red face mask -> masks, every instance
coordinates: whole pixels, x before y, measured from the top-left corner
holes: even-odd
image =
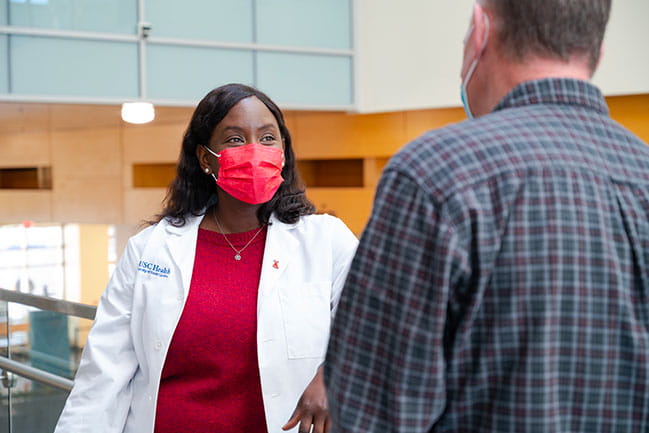
[[[280,149],[255,143],[223,149],[218,155],[205,146],[207,150],[219,159],[219,168],[218,175],[215,179],[218,186],[231,196],[241,201],[251,204],[259,204],[268,202],[274,195],[283,181],[281,174],[283,166],[283,151]]]

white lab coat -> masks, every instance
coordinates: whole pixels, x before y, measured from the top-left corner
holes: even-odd
[[[163,221],[144,230],[130,239],[123,255],[100,301],[94,323],[86,344],[72,390],[56,427],[55,433],[95,432],[153,433],[158,389],[167,350],[182,312],[192,277],[198,229],[202,217],[190,217],[183,227],[175,227]],[[257,352],[268,433],[279,433],[293,411],[301,395],[323,360],[328,340],[330,324],[358,240],[339,219],[328,215],[303,216],[296,224],[285,224],[272,217],[267,236],[258,293]]]

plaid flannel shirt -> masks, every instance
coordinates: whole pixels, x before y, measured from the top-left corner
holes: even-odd
[[[649,147],[610,118],[600,90],[585,82],[568,79],[546,79],[523,83],[511,91],[489,115],[430,132],[410,143],[389,161],[378,186],[372,215],[364,232],[346,283],[332,330],[325,368],[334,432],[649,432]]]

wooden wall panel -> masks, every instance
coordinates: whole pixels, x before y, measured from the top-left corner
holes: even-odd
[[[100,106],[0,103],[0,167],[52,166],[53,191],[23,191],[0,190],[0,221],[21,221],[31,216],[40,221],[63,221],[136,224],[159,212],[165,188],[133,189],[133,164],[176,163],[183,135],[193,111],[192,107],[182,108],[158,107],[155,121],[148,125],[128,125],[119,120],[119,106]],[[451,108],[374,114],[368,115],[328,112],[285,112],[286,120],[293,137],[298,158],[305,161],[311,170],[310,176],[317,179],[327,176],[327,160],[362,160],[362,188],[343,187],[339,188],[311,187],[308,192],[320,210],[333,210],[359,233],[369,214],[375,186],[386,161],[403,145],[427,131],[465,118],[462,108]],[[649,143],[649,95],[607,97],[613,117]],[[348,161],[340,161],[343,167]]]
[[[156,123],[149,125],[123,125],[123,141],[124,157],[123,162],[127,165],[138,162],[162,163],[169,162],[176,162],[180,152],[183,136],[186,125],[179,123]]]
[[[52,154],[53,176],[55,182],[60,179],[95,177],[119,177],[121,182],[122,157],[119,128],[101,129],[57,131],[52,133]]]
[[[389,158],[364,158],[363,175],[363,186],[373,188],[375,188],[380,178],[382,171],[389,160]]]
[[[0,103],[0,134],[16,132],[25,132],[50,131],[50,123],[49,104],[9,103]]]
[[[448,109],[426,110],[418,110],[405,112],[406,124],[406,141],[411,141],[428,131],[433,129],[438,128],[454,123],[465,120],[466,116],[462,108],[446,108]]]
[[[124,224],[140,225],[144,220],[150,220],[162,210],[162,202],[166,193],[166,189],[162,188],[147,188],[145,189],[133,189],[124,191]]]
[[[156,109],[155,120],[149,125],[174,124],[183,125],[183,133],[185,127],[188,125],[194,110],[194,107],[159,107]],[[130,126],[136,127],[136,125],[127,125]]]
[[[53,221],[51,212],[52,208],[52,191],[38,191],[0,190],[0,224],[8,224],[19,223],[25,220],[31,220],[37,222],[49,222]]]
[[[113,128],[118,129],[122,123],[121,116],[121,107],[112,105],[95,105],[89,110],[87,105],[69,104],[54,104],[50,106],[50,113],[51,129],[56,130],[79,129],[96,129]]]
[[[307,196],[315,205],[318,213],[327,213],[341,218],[356,235],[360,235],[366,223],[371,210],[374,193],[374,188],[307,188]]]
[[[52,221],[61,222],[98,224],[122,223],[123,207],[123,190],[120,184],[121,179],[114,177],[87,177],[89,178],[60,179],[54,183],[52,194]]]
[[[405,116],[402,112],[365,115],[320,112],[293,113],[295,128],[291,132],[295,137],[293,141],[298,159],[305,159],[363,158],[369,156],[387,157],[393,154],[406,141],[405,130]]]
[[[164,163],[152,164],[132,164],[132,186],[136,188],[152,188],[167,187],[175,177],[176,173],[176,163]]]
[[[303,180],[307,187],[360,187],[364,186],[364,159],[333,159],[331,160],[302,160],[297,163],[298,168]]]
[[[25,132],[11,131],[7,132],[3,131],[5,133],[0,133],[0,168],[23,167],[30,167],[47,166],[51,165],[50,138],[49,131]]]
[[[52,169],[53,203],[52,215],[55,221],[87,223],[121,223],[123,212],[122,157],[119,128],[109,129],[75,129],[52,132]]]
[[[639,136],[644,142],[649,143],[649,95],[636,95],[634,96],[627,96],[611,97],[607,99],[612,117]]]

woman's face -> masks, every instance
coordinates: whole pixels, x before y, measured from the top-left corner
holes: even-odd
[[[278,124],[272,113],[258,98],[251,96],[240,101],[232,107],[226,116],[216,125],[208,146],[213,152],[218,153],[226,148],[240,146],[247,144],[254,143],[278,148],[283,150],[284,145]],[[202,168],[209,167],[211,172],[218,173],[218,159],[205,150],[199,145],[197,151]]]

